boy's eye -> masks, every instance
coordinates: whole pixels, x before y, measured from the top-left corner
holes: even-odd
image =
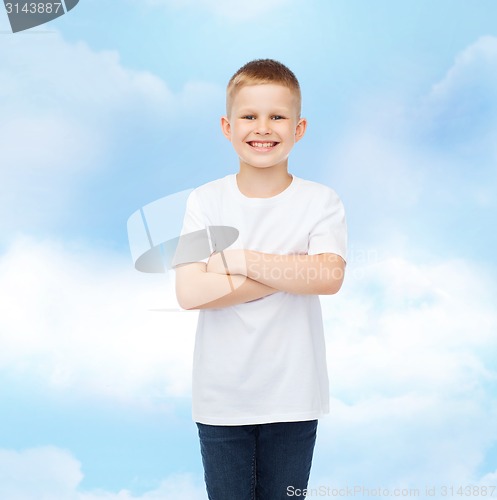
[[[242,118],[240,119],[247,120],[255,120],[257,116],[253,115],[244,115],[240,117]],[[284,120],[285,118],[284,116],[278,115],[273,115],[272,117],[271,115],[271,120]]]

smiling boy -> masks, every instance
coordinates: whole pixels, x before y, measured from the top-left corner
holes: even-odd
[[[285,66],[273,59],[251,61],[234,73],[227,87],[227,114],[221,120],[222,131],[239,156],[239,172],[196,188],[189,197],[182,234],[190,233],[214,226],[232,226],[240,232],[237,241],[225,252],[213,252],[207,262],[184,263],[176,268],[176,290],[179,303],[184,309],[200,309],[196,338],[193,375],[193,417],[198,427],[207,490],[210,500],[278,500],[306,489],[312,461],[318,418],[329,411],[329,394],[325,347],[319,294],[335,294],[341,287],[345,268],[346,230],[343,206],[334,191],[324,185],[298,178],[288,172],[288,157],[293,147],[305,134],[307,121],[300,116],[301,97],[299,84],[294,74]]]

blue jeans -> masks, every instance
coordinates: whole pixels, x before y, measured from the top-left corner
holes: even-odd
[[[298,490],[307,488],[316,436],[317,420],[312,421],[290,422],[235,426],[219,426],[197,423],[206,485],[209,500],[276,500],[292,498],[305,498],[294,494]]]

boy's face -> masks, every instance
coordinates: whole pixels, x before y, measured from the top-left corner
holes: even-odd
[[[288,87],[276,84],[259,84],[244,87],[238,91],[233,100],[229,116],[222,117],[221,122],[223,133],[231,142],[240,159],[240,166],[245,165],[258,168],[268,168],[278,165],[286,167],[289,154],[295,143],[303,137],[306,127],[306,120],[298,116],[299,111],[297,98]]]

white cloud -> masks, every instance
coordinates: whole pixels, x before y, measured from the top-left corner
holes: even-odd
[[[165,6],[178,9],[180,8],[199,9],[213,13],[214,15],[236,21],[243,21],[256,18],[269,13],[274,10],[282,6],[289,4],[291,0],[254,0],[249,3],[240,4],[229,0],[145,0],[150,6]]]
[[[344,139],[340,146],[340,152],[334,155],[334,163],[345,166],[338,173],[341,181],[349,187],[359,199],[363,200],[363,205],[367,204],[370,209],[383,211],[382,215],[391,211],[393,205],[398,209],[410,208],[418,202],[422,187],[423,176],[421,171],[415,167],[419,161],[419,154],[409,150],[401,141],[393,141],[389,134],[385,133],[384,124],[373,121],[368,122]]]
[[[464,484],[493,479],[494,470],[483,470],[497,439],[497,372],[494,361],[497,355],[497,290],[493,255],[487,249],[496,247],[493,227],[496,181],[494,156],[497,125],[497,38],[484,36],[462,52],[444,78],[414,105],[383,98],[363,103],[331,155],[330,169],[349,210],[352,250],[344,288],[338,296],[323,298],[333,401],[330,418],[322,420],[317,462],[312,484],[381,486],[410,485],[424,491],[425,484]]]
[[[83,492],[78,494],[77,500],[205,500],[207,497],[201,478],[196,478],[189,474],[178,474],[169,477],[161,482],[159,486],[154,490],[147,492],[142,495],[135,496],[125,490],[116,493],[112,493],[100,491],[92,492]],[[63,498],[59,500],[67,500]]]
[[[0,498],[8,500],[129,500],[204,500],[206,497],[201,479],[185,474],[171,476],[163,480],[157,489],[135,496],[125,489],[118,492],[96,491],[83,491],[80,486],[83,476],[81,469],[81,463],[68,452],[55,447],[31,448],[23,451],[0,450]]]
[[[429,263],[414,263],[405,259],[391,257],[367,266],[350,269],[350,283],[345,285],[345,293],[336,300],[343,304],[339,308],[330,301],[329,310],[339,317],[329,317],[330,326],[338,322],[334,329],[338,334],[343,326],[347,334],[332,338],[339,343],[331,352],[339,352],[341,356],[334,360],[338,369],[347,371],[347,377],[360,377],[360,385],[355,378],[338,382],[341,394],[353,396],[355,386],[361,391],[374,391],[376,387],[383,394],[399,395],[399,390],[413,392],[430,390],[461,393],[474,390],[476,384],[496,376],[486,358],[481,358],[489,348],[497,349],[497,315],[492,305],[497,293],[486,268],[459,259]],[[351,373],[346,368],[353,358],[361,359],[361,364]],[[347,351],[352,346],[353,352]]]
[[[3,238],[7,231],[46,227],[65,217],[65,213],[86,179],[100,172],[113,168],[114,156],[127,148],[136,153],[136,145],[130,139],[133,133],[147,135],[147,131],[177,127],[192,110],[203,110],[222,96],[223,90],[214,85],[204,82],[187,82],[181,91],[173,93],[162,79],[150,72],[133,70],[124,66],[117,51],[94,51],[85,42],[69,43],[57,33],[40,35],[0,37],[0,171],[2,178],[0,188],[0,211],[3,215],[0,222]]]
[[[161,405],[171,396],[190,396],[191,363],[196,319],[196,313],[163,313],[150,310],[176,306],[172,288],[168,285],[164,276],[143,275],[133,270],[131,260],[111,252],[89,250],[75,246],[71,247],[54,242],[20,239],[0,258],[0,344],[0,367],[29,380],[38,379],[54,389],[65,390],[76,389],[86,395],[101,395],[128,400],[139,399]]]
[[[458,259],[420,264],[399,257],[350,265],[348,281],[337,297],[323,297],[333,399],[331,416],[321,422],[313,484],[378,481],[386,486],[399,483],[417,486],[422,482],[462,479],[477,480],[476,472],[488,448],[497,438],[493,423],[497,415],[497,400],[493,391],[497,377],[493,361],[497,353],[497,315],[494,308],[496,290],[484,267]],[[164,314],[148,311],[174,305],[162,278],[135,273],[128,259],[114,254],[25,239],[19,241],[0,259],[0,344],[0,367],[28,380],[35,379],[55,389],[76,391],[84,395],[109,397],[161,405],[170,397],[189,395],[191,362],[196,315],[192,313]],[[81,499],[129,498],[94,492]],[[145,498],[168,498],[159,494]]]
[[[63,114],[66,106],[70,107],[70,112],[77,112],[78,117],[85,116],[98,123],[110,113],[115,112],[123,105],[127,111],[134,107],[146,106],[150,109],[173,102],[173,94],[162,80],[149,72],[132,70],[123,66],[118,51],[107,50],[95,52],[84,42],[69,43],[65,41],[59,33],[53,33],[36,37],[36,43],[33,38],[20,36],[6,37],[2,39],[1,67],[0,78],[3,83],[1,96],[3,107],[16,113],[22,110],[48,110]],[[99,110],[99,117],[93,116]]]
[[[340,296],[323,298],[332,385],[332,416],[322,420],[311,486],[348,484],[403,485],[422,487],[426,483],[446,481],[478,481],[477,471],[487,450],[497,438],[493,423],[497,415],[497,402],[494,394],[497,314],[494,309],[495,288],[483,267],[460,260],[418,264],[397,257],[350,266],[348,281]],[[128,260],[110,253],[21,239],[0,260],[1,305],[0,317],[1,367],[24,377],[35,377],[56,388],[119,398],[148,398],[189,395],[189,377],[195,314],[168,315],[147,311],[172,305],[162,280],[132,272]],[[19,496],[0,496],[14,500],[43,499],[74,500],[165,500],[169,498],[203,499],[203,488],[187,477],[168,478],[158,489],[135,498],[130,492],[79,491],[81,465],[64,452],[51,449],[0,453],[0,470],[11,479],[0,482]],[[31,483],[14,481],[31,464],[38,472]],[[36,492],[47,491],[47,497],[30,496],[29,484],[36,484]],[[46,464],[39,469],[37,460]]]
[[[494,171],[494,165],[497,158],[497,147],[495,139],[497,128],[497,36],[483,36],[458,54],[453,65],[442,80],[433,85],[431,91],[415,114],[426,140],[447,149],[447,155],[454,157],[461,157],[471,163],[472,169],[480,170],[484,167]]]
[[[0,450],[0,498],[12,500],[64,500],[76,500],[75,489],[83,477],[79,463],[75,461],[68,452],[52,447],[47,447],[27,450],[22,452],[7,450]]]
[[[429,254],[443,249],[450,254],[470,255],[492,259],[490,250],[495,244],[495,232],[488,229],[495,219],[497,206],[497,171],[495,167],[497,154],[497,37],[482,37],[461,52],[443,78],[422,95],[400,102],[398,96],[373,95],[360,100],[341,137],[331,151],[327,168],[333,177],[333,184],[344,197],[355,236],[366,243],[393,249],[392,254],[399,250]]]
[[[497,354],[497,313],[494,307],[497,291],[485,267],[459,259],[418,264],[401,258],[388,257],[375,262],[351,264],[346,284],[340,295],[323,299],[333,402],[330,417],[322,421],[317,462],[327,466],[318,466],[312,481],[314,485],[365,484],[386,487],[401,485],[424,488],[425,484],[437,484],[455,482],[466,484],[479,480],[479,468],[484,461],[486,452],[497,440],[494,422],[497,416],[496,371],[494,360]]]
[[[491,108],[489,111],[495,113],[496,109],[497,85],[497,37],[491,36],[483,36],[458,54],[453,65],[442,80],[434,85],[429,96],[431,104],[445,105],[445,111],[449,112],[449,107],[454,107],[453,113],[457,114],[462,111],[466,116],[472,111],[472,107],[485,100],[490,99]],[[478,112],[485,111],[481,109],[474,109]]]
[[[3,215],[1,223],[3,232],[25,226],[38,227],[62,216],[72,195],[82,177],[102,168],[114,140],[113,135],[122,117],[143,108],[142,116],[166,109],[173,98],[171,93],[160,79],[148,73],[129,70],[122,66],[117,53],[109,51],[94,52],[84,42],[69,44],[56,34],[0,37],[0,170],[3,181],[0,187],[0,210]]]
[[[489,473],[484,476],[480,479],[479,484],[483,486],[492,487],[494,496],[497,494],[497,470],[494,471]]]

